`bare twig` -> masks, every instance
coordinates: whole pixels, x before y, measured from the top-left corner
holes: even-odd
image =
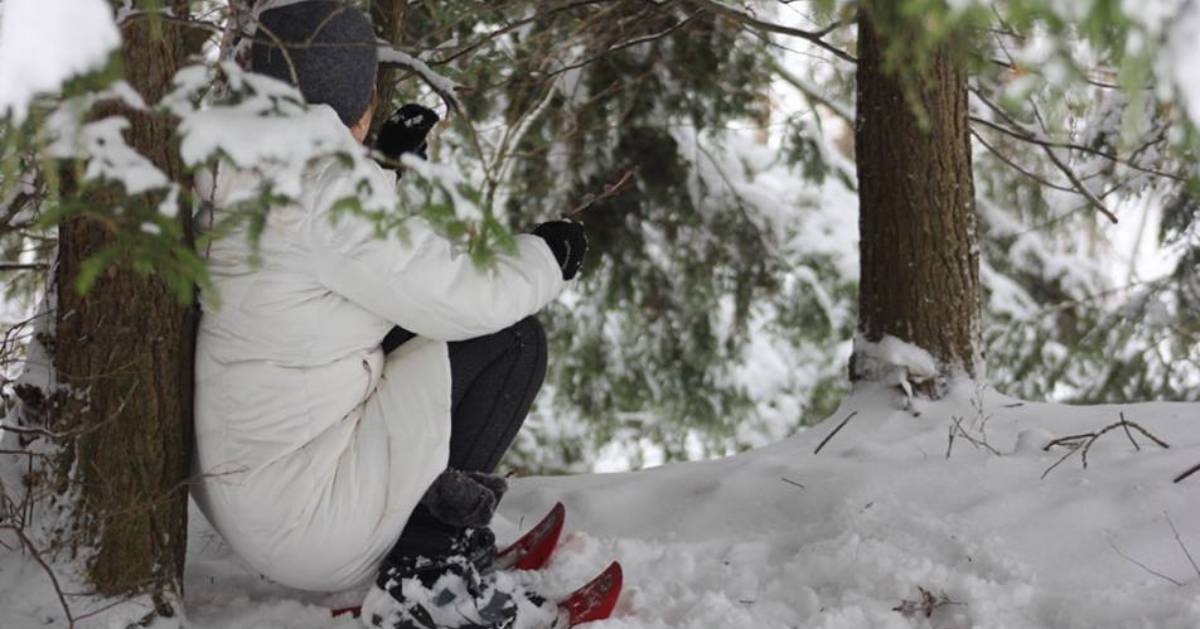
[[[1199,471],[1200,471],[1200,462],[1194,466],[1186,470],[1174,478],[1173,481],[1174,483],[1178,483],[1184,480]]]
[[[600,193],[596,194],[592,194],[582,203],[564,213],[563,217],[572,217],[581,213],[589,208],[596,203],[616,195],[623,191],[632,180],[639,167],[637,166],[629,169],[615,182],[610,184],[606,184]]]
[[[1141,450],[1140,446],[1135,439],[1129,429],[1129,426],[1127,422],[1123,412],[1120,412],[1119,415],[1121,419],[1121,424],[1124,431],[1126,435],[1130,441],[1137,451]]]
[[[852,106],[839,103],[822,94],[812,85],[786,68],[777,60],[773,58],[769,61],[778,76],[798,90],[812,103],[822,105],[853,129],[855,118],[855,113]]]
[[[799,488],[800,489],[806,489],[805,485],[796,481],[794,481],[785,477],[781,477],[781,481]]]
[[[930,618],[936,610],[944,606],[964,604],[950,599],[944,592],[937,596],[930,591],[920,586],[916,586],[919,593],[919,600],[902,600],[900,604],[891,609],[909,618],[921,615],[926,618]]]
[[[1118,224],[1118,218],[1087,186],[1079,177],[1069,165],[1064,162],[1050,146],[1042,145],[1043,150],[1050,160],[1067,178],[1075,188],[1078,193],[1085,197],[1094,208],[1105,216],[1114,224]],[[1033,107],[1034,115],[1041,121],[1041,116],[1036,107]]]
[[[1146,174],[1169,179],[1179,182],[1186,182],[1185,177],[1143,166],[1129,159],[1088,146],[1067,142],[1056,141],[1039,136],[1015,119],[1006,111],[988,98],[976,87],[969,90],[986,106],[1006,122],[1010,126],[1004,126],[977,116],[969,116],[970,122],[980,124],[1018,140],[1044,147],[1067,149],[1103,158]]]
[[[1001,456],[1001,453],[992,446],[984,439],[978,439],[969,434],[962,425],[964,418],[955,416],[951,418],[952,422],[950,429],[951,443],[956,432],[978,449],[981,448],[986,450],[997,456]],[[950,449],[948,445],[947,455],[949,459]]]
[[[10,528],[24,547],[28,550],[31,556],[46,573],[51,582],[61,606],[68,621],[69,627],[74,627],[75,621],[68,603],[67,602],[59,581],[53,570],[41,555],[40,551],[32,542],[25,533],[23,529],[18,527],[10,527]]]
[[[1083,433],[1081,434],[1069,435],[1052,440],[1043,447],[1043,451],[1049,451],[1051,447],[1063,445],[1062,446],[1074,447],[1081,444],[1072,443],[1075,442],[1084,440],[1094,435],[1094,433]]]
[[[849,415],[836,426],[819,444],[814,451],[814,455],[819,453],[825,446],[848,422],[852,418],[857,415],[858,411],[852,411]]]
[[[1176,541],[1184,553],[1196,574],[1200,578],[1200,566],[1193,557],[1185,543],[1184,543],[1178,530],[1168,512],[1164,511],[1163,513],[1174,535]]]
[[[1064,455],[1057,461],[1045,470],[1041,476],[1042,480],[1055,468],[1077,451],[1079,451],[1083,446],[1085,442],[1079,442],[1072,447],[1072,449]]]
[[[1150,574],[1167,581],[1178,587],[1183,587],[1183,583],[1169,576],[1155,570],[1143,563],[1121,551],[1111,539],[1109,539],[1110,547],[1120,556],[1124,559],[1138,566]]]
[[[972,127],[970,133],[977,141],[995,157],[1003,163],[1019,173],[1034,181],[1044,187],[1065,192],[1075,193],[1076,191],[1071,187],[1060,185],[1050,181],[1044,177],[1033,172],[1018,164],[993,145],[985,140],[981,134]]]
[[[0,262],[0,272],[11,271],[44,270],[48,268],[48,265],[44,263],[30,263],[8,262]]]
[[[1152,434],[1135,422],[1125,422],[1126,426],[1133,428],[1138,431],[1157,445],[1164,449],[1169,449],[1170,445]]]
[[[1087,457],[1091,447],[1101,436],[1110,431],[1119,428],[1124,429],[1136,448],[1141,451],[1128,429],[1133,428],[1164,449],[1169,449],[1169,444],[1155,436],[1137,423],[1128,421],[1121,412],[1119,421],[1109,425],[1095,432],[1065,436],[1052,440],[1043,447],[1043,451],[1048,451],[1052,447],[1058,445],[1070,447],[1072,449],[1045,471],[1041,478],[1045,478],[1048,473],[1064,461],[1072,454],[1077,451],[1082,450],[1081,455],[1082,466],[1085,470],[1088,466]]]
[[[766,21],[723,4],[716,0],[702,0],[705,7],[710,11],[734,22],[755,30],[800,38],[805,40],[831,53],[842,60],[852,63],[858,62],[854,56],[824,40],[824,36],[845,25],[846,22],[838,21],[825,28],[818,31],[808,31]]]

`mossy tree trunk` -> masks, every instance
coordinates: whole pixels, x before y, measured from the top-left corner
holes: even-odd
[[[54,280],[57,297],[52,351],[57,383],[63,386],[55,396],[49,424],[56,433],[66,434],[54,476],[70,524],[54,549],[60,558],[85,560],[83,577],[101,597],[149,599],[153,605],[143,620],[177,616],[181,597],[187,521],[187,480],[190,466],[194,313],[161,280],[120,267],[104,273],[86,294],[80,295],[75,283],[85,261],[114,242],[106,222],[83,214],[66,219],[59,227],[59,250]],[[124,78],[149,103],[158,102],[187,53],[185,33],[172,24],[135,18],[122,27]],[[127,142],[175,180],[182,178],[172,119],[103,103],[94,114],[99,117],[118,113],[130,118]],[[130,198],[115,188],[85,193],[84,203],[94,205],[123,204],[125,212],[153,212],[158,198]],[[186,210],[179,213],[184,233],[190,242],[190,216]],[[175,15],[187,15],[187,2],[172,4]]]
[[[978,247],[968,118],[967,73],[945,47],[933,52],[921,69],[903,79],[885,65],[885,54],[891,42],[864,9],[858,20],[857,114],[855,140],[860,203],[860,333],[873,342],[888,334],[928,350],[941,364],[943,373],[976,375],[981,365],[978,342],[980,320]],[[890,23],[887,32],[904,33],[904,29]],[[865,376],[854,369],[851,377]]]

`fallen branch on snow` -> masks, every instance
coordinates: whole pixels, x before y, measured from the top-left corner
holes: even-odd
[[[1194,466],[1190,468],[1174,478],[1173,482],[1178,483],[1184,480],[1199,471],[1200,471],[1200,462]]]
[[[814,455],[819,453],[824,447],[848,422],[852,418],[857,415],[857,411],[853,411],[832,431],[821,441],[814,451]]]
[[[1063,446],[1071,448],[1065,455],[1044,471],[1041,477],[1043,479],[1056,467],[1077,451],[1081,451],[1082,468],[1088,469],[1087,457],[1091,447],[1101,436],[1110,431],[1121,427],[1136,449],[1140,451],[1140,446],[1130,431],[1130,427],[1136,430],[1159,446],[1165,449],[1171,448],[1169,444],[1155,436],[1137,423],[1128,421],[1121,411],[1120,421],[1105,427],[1099,431],[1065,436],[1052,440],[1043,447],[1043,451],[1048,451],[1055,446]]]
[[[920,586],[916,586],[919,593],[919,600],[904,600],[891,610],[901,613],[903,616],[911,618],[919,614],[929,619],[938,608],[950,605],[964,605],[962,603],[951,600],[944,592],[937,596],[930,591]]]
[[[984,449],[996,456],[1001,456],[1003,455],[986,441],[986,435],[983,439],[972,437],[962,425],[965,418],[952,416],[948,432],[948,443],[946,453],[946,459],[950,458],[954,441],[956,436],[960,435],[977,449]]]
[[[1193,569],[1200,578],[1200,567],[1183,541],[1179,532],[1168,512],[1164,511],[1163,514],[1167,521],[1174,535],[1176,541],[1184,553]]]

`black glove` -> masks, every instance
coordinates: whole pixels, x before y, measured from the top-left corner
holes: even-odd
[[[433,516],[445,523],[455,527],[478,528],[487,526],[491,520],[497,505],[507,489],[507,482],[501,477],[479,472],[465,472],[447,468],[433,483],[423,496],[421,502]]]
[[[423,159],[427,159],[427,144],[426,139],[429,132],[440,119],[434,111],[425,107],[411,103],[403,106],[384,122],[376,135],[374,148],[394,162],[398,162],[401,155],[407,153],[415,154]]]
[[[540,224],[532,232],[546,241],[562,270],[563,280],[572,280],[580,270],[588,245],[588,241],[582,224],[572,221],[560,220]]]

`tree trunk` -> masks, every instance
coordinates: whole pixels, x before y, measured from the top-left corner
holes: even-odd
[[[400,44],[404,29],[404,20],[408,5],[400,0],[372,0],[370,8],[371,18],[378,37],[394,45]],[[378,106],[372,121],[371,132],[375,133],[393,112],[392,101],[396,94],[396,82],[399,77],[399,71],[394,68],[380,68],[376,83]]]
[[[857,109],[855,138],[860,204],[860,332],[871,342],[889,335],[926,349],[939,363],[941,375],[965,374],[977,377],[982,366],[978,345],[980,319],[979,268],[968,117],[967,74],[944,48],[933,53],[916,80],[904,81],[884,67],[884,54],[889,42],[863,10],[858,25]],[[855,356],[852,379],[867,377],[859,356]]]
[[[181,600],[187,520],[186,483],[190,466],[194,322],[193,307],[181,303],[161,280],[120,267],[104,273],[85,296],[76,291],[76,280],[83,262],[114,241],[104,222],[85,215],[70,218],[59,226],[59,247],[55,285],[57,296],[53,350],[56,379],[61,388],[51,412],[51,428],[72,436],[63,440],[54,478],[71,525],[53,549],[61,556],[85,559],[83,577],[99,595],[115,598],[147,597],[154,606],[145,619],[176,616]],[[123,58],[126,80],[150,103],[158,102],[187,53],[184,34],[172,25],[136,18],[123,27]],[[153,161],[167,175],[178,180],[183,170],[175,147],[173,122],[163,116],[119,110],[132,121],[126,136],[130,146]],[[86,204],[125,204],[125,212],[153,212],[155,199],[126,197],[122,191],[110,188],[87,196]],[[185,234],[190,241],[190,215],[180,211]],[[115,106],[100,106],[96,115],[116,114]],[[175,15],[187,15],[186,3],[175,2]]]

